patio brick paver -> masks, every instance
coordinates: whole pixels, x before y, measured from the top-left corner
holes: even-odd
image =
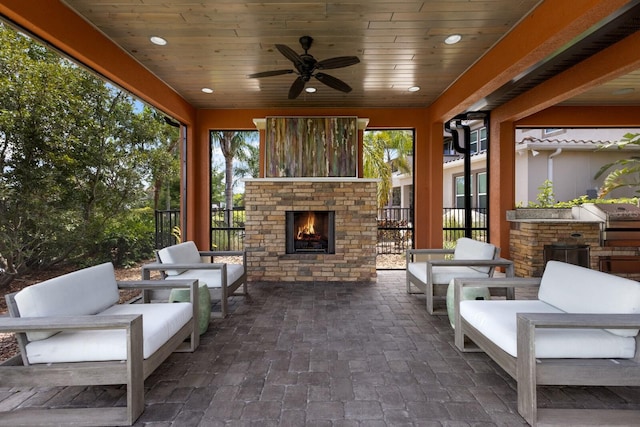
[[[453,345],[453,333],[445,316],[431,316],[426,313],[423,297],[405,293],[404,271],[378,271],[378,282],[370,284],[327,283],[317,284],[250,284],[250,297],[233,298],[230,318],[213,320],[196,353],[175,353],[146,380],[146,409],[135,426],[412,426],[508,426],[527,425],[517,413],[515,382],[483,353],[460,354]],[[0,409],[20,404],[32,406],[60,405],[75,406],[93,402],[106,406],[121,404],[123,389],[118,387],[68,387],[15,392],[0,388]],[[640,387],[603,388],[599,387],[550,387],[541,389],[540,405],[640,408]]]

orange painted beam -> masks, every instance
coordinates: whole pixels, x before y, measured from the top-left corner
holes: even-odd
[[[431,117],[433,121],[445,121],[464,111],[532,66],[545,58],[629,2],[628,0],[547,0],[542,3],[466,72],[437,100],[431,105]]]
[[[587,91],[617,77],[627,74],[640,68],[640,32],[636,32],[608,48],[588,58],[565,71],[544,82],[498,108],[492,113],[498,117],[509,120],[519,120]]]
[[[3,0],[0,4],[0,14],[18,26],[82,64],[88,67],[112,82],[159,109],[173,118],[185,124],[192,124],[195,116],[195,109],[189,103],[101,33],[58,0],[37,1],[17,0]]]
[[[490,193],[492,229],[490,236],[503,245],[508,242],[508,224],[505,218],[505,211],[515,207],[515,185],[512,164],[514,160],[515,146],[514,135],[509,134],[513,122],[517,120],[517,126],[553,124],[546,127],[593,126],[637,126],[639,121],[636,108],[625,111],[621,108],[585,108],[553,107],[558,103],[640,67],[640,49],[636,49],[640,42],[640,32],[628,37],[546,81],[492,111],[491,118],[493,128],[499,128],[496,134],[492,131],[491,147],[499,149],[499,157],[495,159],[496,152],[491,150],[491,159],[497,166],[491,169]],[[494,145],[494,137],[501,138]],[[636,111],[635,120],[631,111]],[[495,221],[500,221],[498,226]]]
[[[636,127],[640,125],[640,107],[630,106],[607,106],[606,108],[593,106],[552,106],[515,122],[516,127],[556,128],[559,127],[617,127],[621,128]]]

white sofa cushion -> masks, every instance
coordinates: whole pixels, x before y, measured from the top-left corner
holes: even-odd
[[[467,259],[472,260],[492,260],[495,255],[496,249],[495,245],[464,237],[458,239],[456,243],[456,247],[454,251],[454,259],[458,260],[459,259],[463,260]],[[485,273],[485,277],[489,272],[491,267],[468,267],[479,272]],[[444,282],[436,282],[439,283],[448,283],[448,280]],[[463,277],[461,276],[453,276],[456,277]]]
[[[119,294],[112,263],[104,263],[56,277],[25,288],[15,295],[16,304],[22,317],[70,316],[95,314],[117,303],[119,299]],[[26,334],[30,341],[45,339],[56,333],[54,330],[50,332],[30,332]]]
[[[42,363],[123,360],[127,359],[126,330],[84,330],[82,331],[64,331],[46,339],[27,343],[26,350],[29,363],[33,364]],[[193,312],[191,303],[161,303],[157,304],[117,304],[98,314],[112,315],[133,314],[142,314],[143,328],[143,355],[145,359],[149,357],[191,319]]]
[[[434,284],[447,284],[454,278],[487,278],[488,274],[476,270],[469,267],[459,266],[444,267],[438,266],[434,266],[432,269],[432,278]],[[414,262],[407,265],[407,270],[422,282],[427,283],[427,262]]]
[[[616,335],[602,329],[541,329],[536,329],[535,346],[535,353],[537,358],[633,358],[635,353],[635,338]],[[517,313],[563,313],[559,309],[539,300],[498,300],[484,301],[466,300],[460,302],[460,315],[480,332],[506,352],[512,356],[517,357]]]
[[[170,246],[162,249],[158,251],[158,257],[162,263],[185,264],[196,264],[202,262],[198,249],[193,241],[187,241],[182,243]],[[184,272],[186,270],[167,270],[166,274],[170,276],[178,275]]]
[[[640,283],[632,280],[570,264],[554,261],[549,261],[546,266],[542,277],[538,295],[538,299],[569,313],[608,313],[627,314],[640,313]],[[616,329],[609,331],[618,335],[630,337],[638,335],[638,329]]]
[[[431,267],[431,275],[432,283],[443,285],[452,281],[450,280],[459,277],[478,279],[486,278],[488,277],[487,273],[482,273],[468,267],[455,266],[449,267],[443,267],[437,266],[435,267]],[[427,262],[412,262],[407,265],[407,270],[416,277],[423,283],[427,283]]]
[[[178,279],[198,279],[200,283],[205,283],[208,288],[219,288],[222,286],[221,275],[221,269],[195,269],[191,270],[187,270],[173,278]],[[244,269],[243,265],[237,264],[227,264],[227,284],[230,285],[241,277],[244,273]]]
[[[453,278],[488,278],[488,272],[480,272],[476,269],[471,267],[455,266],[457,267],[445,267],[437,266],[432,268],[432,275],[433,283],[438,284],[449,284]]]

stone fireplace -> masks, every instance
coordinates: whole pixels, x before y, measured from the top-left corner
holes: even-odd
[[[245,247],[247,254],[247,272],[249,281],[283,282],[310,282],[357,281],[368,282],[376,279],[376,243],[377,233],[376,210],[377,180],[350,178],[259,178],[245,180],[245,204],[246,208]]]

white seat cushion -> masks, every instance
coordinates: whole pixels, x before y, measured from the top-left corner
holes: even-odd
[[[492,260],[495,256],[497,248],[493,244],[487,243],[464,237],[457,240],[453,258],[457,260],[462,260],[466,259],[473,260]],[[492,267],[468,267],[482,273],[488,274],[491,268]],[[444,282],[438,282],[435,283],[448,283],[448,281]]]
[[[111,263],[104,263],[59,276],[25,288],[15,295],[15,300],[21,317],[75,316],[80,315],[93,315],[119,302],[119,294],[113,266]],[[30,341],[48,338],[57,332],[30,332],[26,335]]]
[[[537,329],[535,339],[536,357],[541,358],[633,358],[635,353],[635,338],[618,336],[602,329]],[[498,300],[484,301],[466,300],[460,302],[460,313],[462,317],[495,344],[512,356],[517,357],[517,313],[563,313],[559,309],[539,300]]]
[[[434,284],[448,284],[453,278],[488,278],[488,272],[480,272],[473,268],[469,267],[463,267],[459,266],[455,267],[446,267],[438,266],[432,268],[432,278]]]
[[[202,262],[198,249],[193,241],[187,241],[182,243],[170,246],[162,249],[158,251],[158,257],[162,263],[185,264],[196,264]],[[180,274],[184,272],[184,270],[167,270],[165,274],[172,276]]]
[[[538,299],[569,313],[599,313],[636,314],[640,313],[640,282],[570,264],[556,261],[549,261],[545,268],[538,294]],[[634,336],[638,335],[638,329],[617,329],[609,331],[621,336]]]
[[[488,278],[488,273],[480,272],[469,267],[459,266],[444,267],[440,266],[432,267],[432,278],[434,284],[447,284],[454,278]],[[407,264],[407,270],[422,282],[427,283],[427,262],[415,262]]]
[[[179,275],[171,278],[178,279],[198,279],[200,283],[205,283],[208,288],[219,288],[222,286],[221,277],[221,269],[201,269],[187,270]],[[244,269],[243,265],[237,264],[227,264],[227,285],[230,285],[240,278],[244,273]]]
[[[126,360],[127,352],[125,330],[85,330],[81,331],[64,331],[46,339],[28,343],[26,347],[27,356],[30,363],[49,363],[95,361]],[[191,303],[161,303],[159,304],[121,304],[112,306],[100,313],[105,315],[142,314],[143,318],[143,353],[145,359],[149,357],[192,318],[193,311]]]

